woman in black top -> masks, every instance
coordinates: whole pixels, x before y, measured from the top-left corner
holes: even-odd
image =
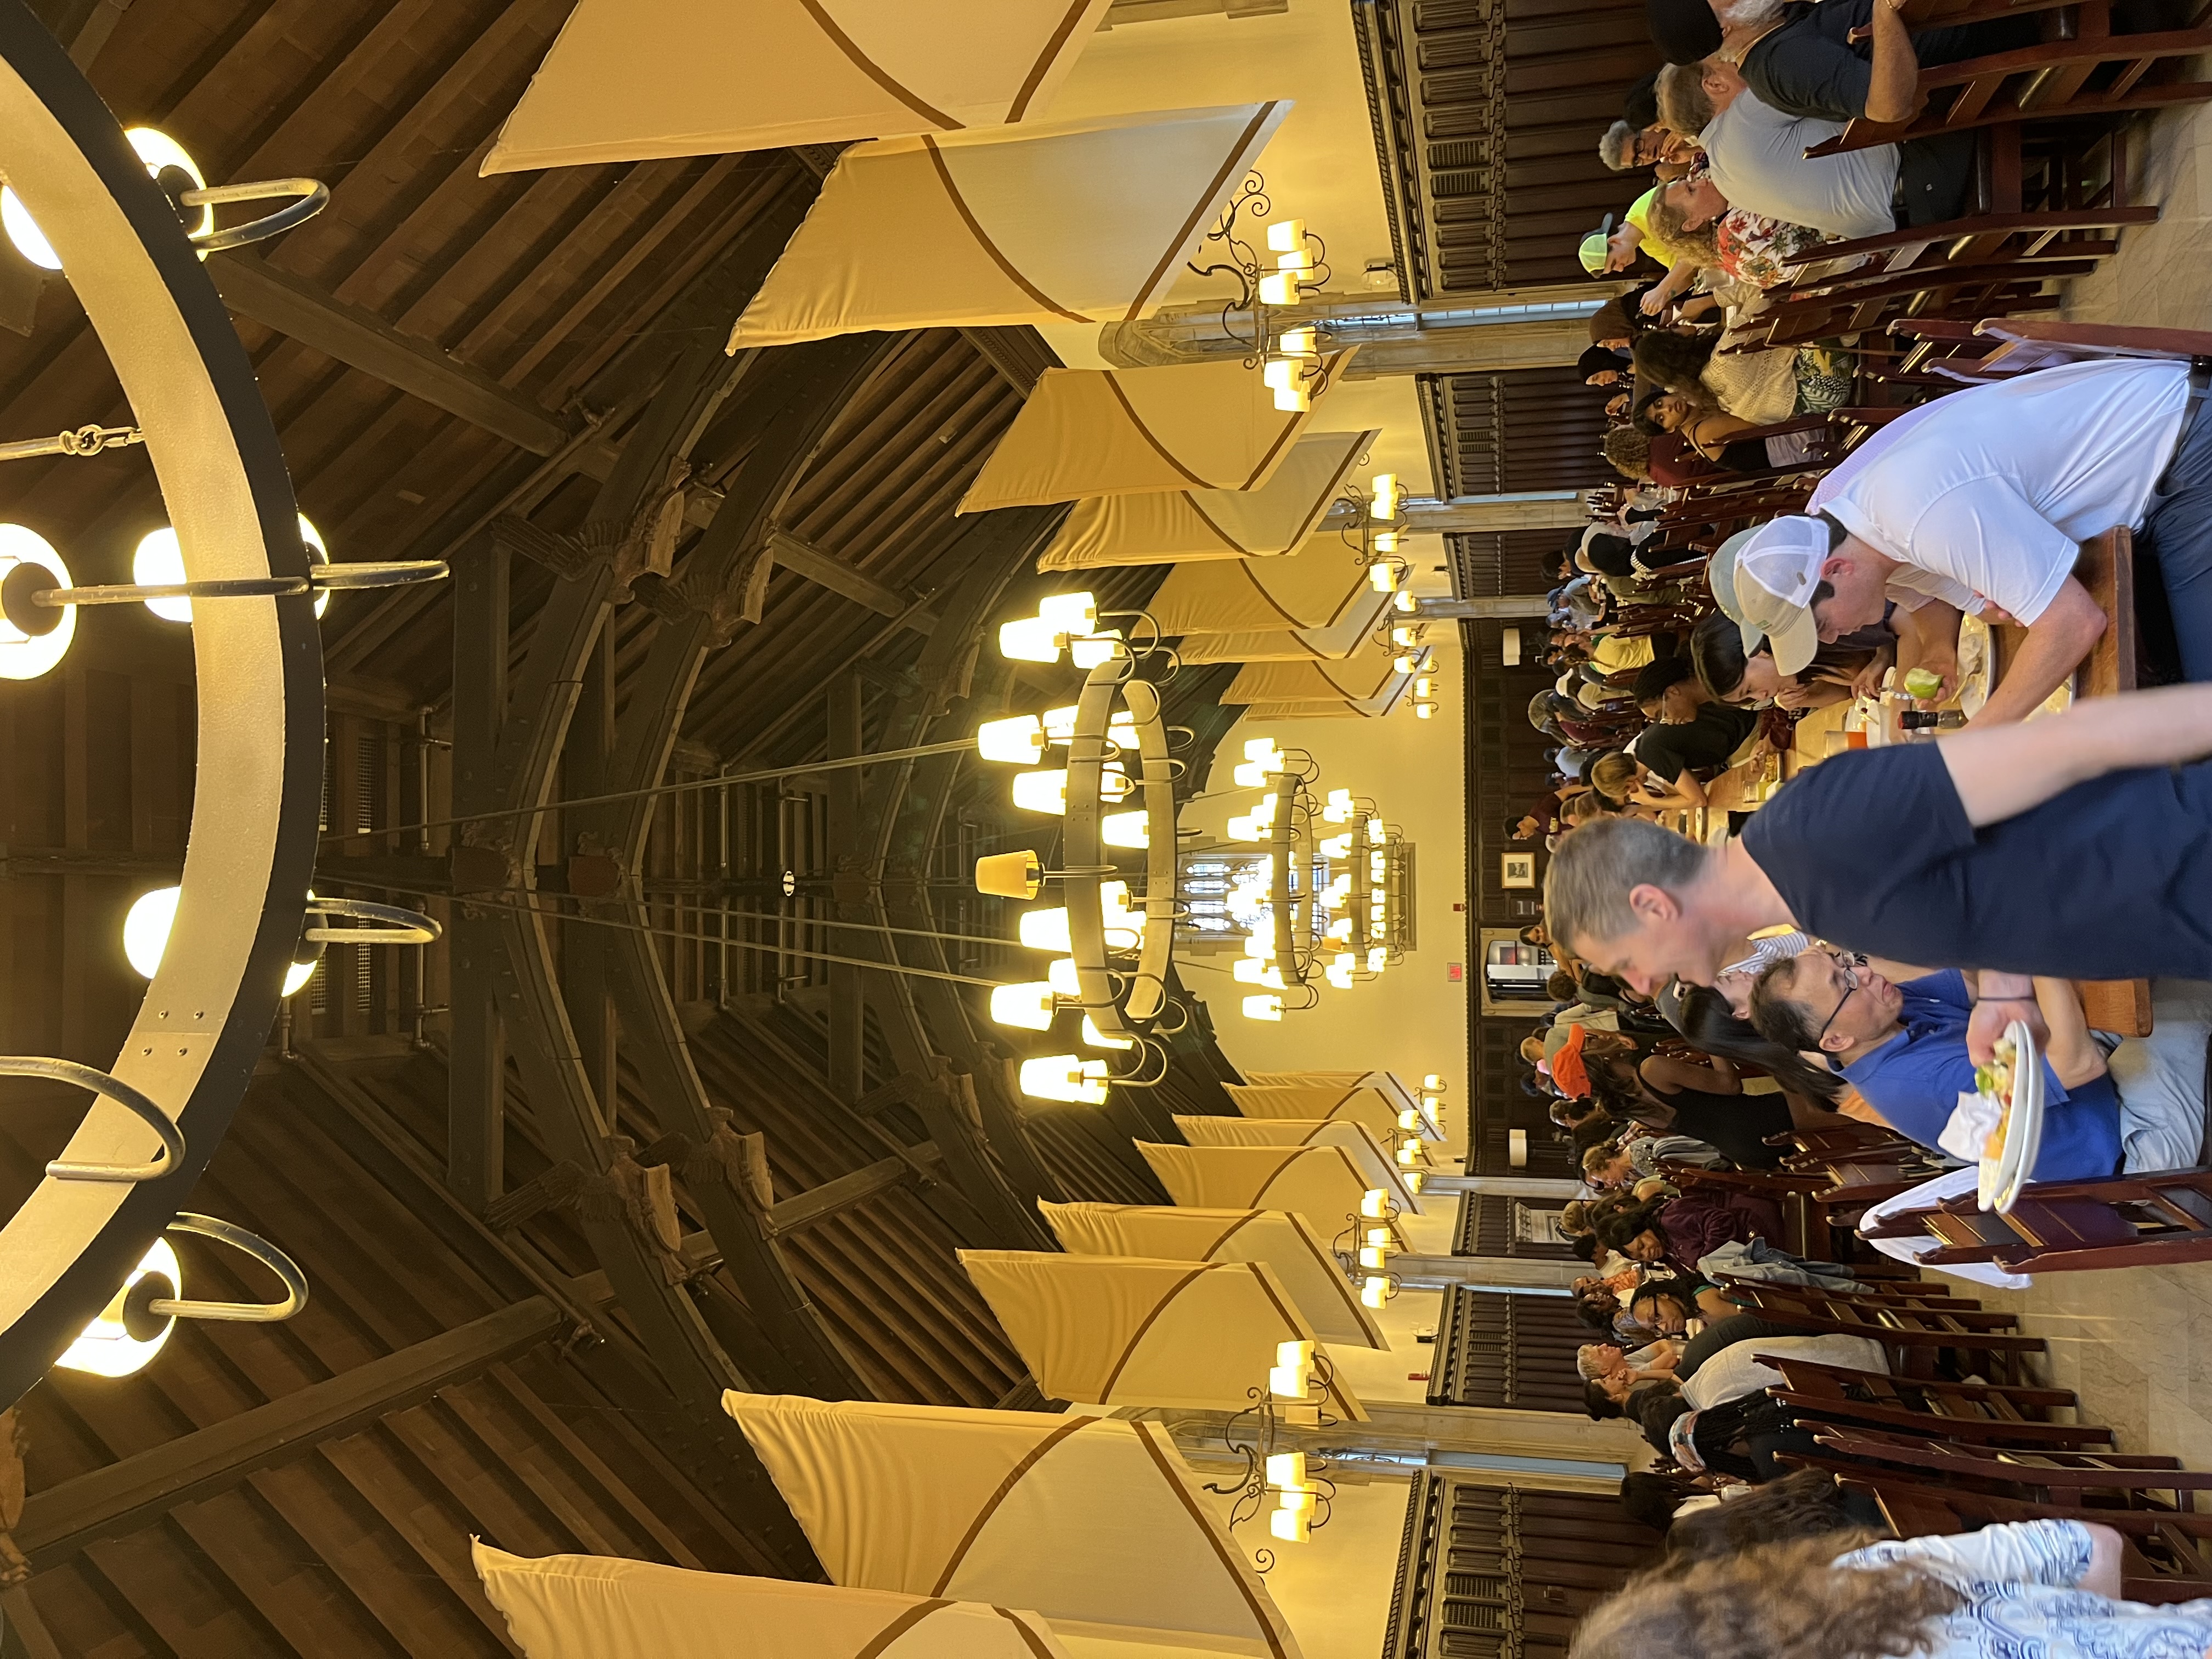
[[[1786,1150],[1765,1144],[1768,1137],[1788,1133],[1796,1124],[1789,1103],[1778,1095],[1745,1096],[1733,1070],[1724,1061],[1708,1067],[1656,1055],[1640,1063],[1615,1055],[1585,1056],[1585,1066],[1601,1103],[1617,1115],[1632,1115],[1649,1126],[1707,1142],[1740,1169],[1774,1168],[1780,1164]]]
[[[1647,775],[1644,799],[1650,805],[1667,809],[1703,807],[1707,799],[1700,775],[1711,775],[1726,768],[1735,752],[1751,738],[1758,725],[1758,713],[1717,702],[1704,690],[1687,657],[1677,655],[1656,659],[1640,673],[1635,686],[1636,701],[1652,724],[1635,739],[1629,751]]]

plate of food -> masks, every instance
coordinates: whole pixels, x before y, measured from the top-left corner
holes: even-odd
[[[1994,677],[1994,655],[1990,629],[1978,617],[1961,617],[1957,641],[1957,707],[1971,719],[1978,714],[1988,699]]]
[[[1985,1139],[1978,1166],[1978,1201],[1981,1211],[2008,1212],[2026,1182],[2039,1152],[2045,1099],[2043,1060],[2026,1023],[2015,1019],[1996,1045],[1990,1062],[1977,1067],[1975,1077],[1978,1099],[1996,1109],[1995,1125]]]

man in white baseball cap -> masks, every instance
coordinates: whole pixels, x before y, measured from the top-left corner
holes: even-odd
[[[2179,360],[2106,359],[2063,365],[1944,396],[1888,424],[1829,473],[1811,495],[1808,514],[1783,517],[1753,532],[1736,550],[1734,592],[1747,622],[1772,639],[1778,667],[1808,661],[1814,645],[1878,620],[1887,600],[1915,613],[1921,665],[1947,674],[1956,659],[1942,649],[1938,606],[2026,627],[2028,636],[1974,724],[2023,719],[2072,674],[2108,625],[2099,604],[2071,574],[2082,542],[2122,525],[2157,553],[2185,672],[2191,680],[2212,679],[2212,419],[2203,418],[2208,374]]]

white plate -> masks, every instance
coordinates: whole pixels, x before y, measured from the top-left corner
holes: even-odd
[[[2007,1129],[2006,1145],[1998,1158],[1980,1160],[1978,1200],[1982,1211],[2008,1212],[2016,1200],[2040,1152],[2045,1094],[2042,1057],[2025,1023],[2014,1020],[2005,1034],[2015,1045],[2014,1097]]]

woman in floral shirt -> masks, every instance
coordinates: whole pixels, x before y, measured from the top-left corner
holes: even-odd
[[[2121,1535],[2108,1527],[2063,1519],[1992,1525],[1975,1533],[1870,1542],[1838,1555],[1848,1535],[1807,1538],[1644,1574],[1586,1617],[1576,1636],[1571,1659],[1648,1659],[1656,1655],[1698,1655],[1700,1659],[1863,1659],[1911,1655],[1916,1659],[2203,1659],[2212,1644],[2212,1601],[2152,1606],[2121,1599]]]

